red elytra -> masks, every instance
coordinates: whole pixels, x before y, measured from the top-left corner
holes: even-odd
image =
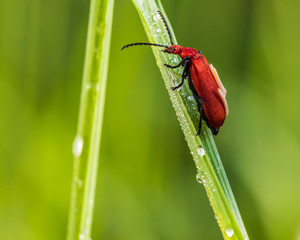
[[[171,46],[167,46],[159,44],[149,43],[136,43],[125,45],[121,50],[128,47],[138,45],[147,45],[165,47],[162,51],[171,54],[179,55],[183,60],[178,65],[174,66],[163,64],[169,68],[176,68],[184,65],[182,76],[181,84],[171,88],[174,90],[180,88],[183,84],[185,78],[188,78],[190,87],[197,102],[200,115],[199,128],[197,135],[201,134],[201,128],[202,118],[204,119],[214,135],[218,133],[220,128],[223,124],[228,113],[228,106],[226,100],[226,90],[222,84],[220,79],[216,70],[207,60],[202,54],[195,49],[173,44],[173,40],[168,27],[164,18],[160,11],[157,11],[160,15],[165,25],[170,37]]]

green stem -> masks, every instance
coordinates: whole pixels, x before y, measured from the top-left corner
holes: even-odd
[[[171,65],[176,65],[180,60],[179,56],[169,55],[161,52],[159,47],[152,47],[158,66],[162,74],[164,81],[180,123],[197,168],[197,180],[203,184],[207,193],[216,218],[224,238],[225,239],[237,239],[235,240],[249,239],[241,217],[224,169],[210,130],[203,121],[202,132],[200,138],[196,135],[195,127],[197,125],[199,117],[199,113],[197,109],[197,105],[187,84],[184,84],[182,88],[178,91],[172,91],[169,87],[179,84],[181,76],[179,70],[170,70],[163,66],[164,62]],[[156,11],[158,9],[166,16],[159,0],[132,0],[138,11],[149,40],[149,42],[166,45],[170,45],[168,34],[164,26],[162,21]],[[169,26],[175,43],[177,42],[171,26],[167,20]]]
[[[77,134],[73,144],[74,162],[74,167],[70,211],[67,240],[73,240],[77,239],[84,240],[90,239],[94,204],[94,200],[97,176],[97,172],[101,134],[106,85],[110,44],[112,21],[114,0],[92,0],[90,6],[90,11],[85,60],[80,108]]]

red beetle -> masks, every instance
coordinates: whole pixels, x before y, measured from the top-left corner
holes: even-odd
[[[197,135],[201,134],[201,128],[202,118],[204,119],[214,135],[218,135],[219,129],[223,124],[228,113],[228,107],[226,99],[226,90],[222,84],[220,79],[216,70],[207,60],[202,54],[195,49],[181,46],[179,45],[174,45],[173,40],[166,22],[161,12],[157,11],[160,15],[168,32],[170,38],[171,46],[167,46],[159,44],[149,43],[133,43],[124,46],[121,50],[128,47],[138,45],[147,45],[165,47],[162,51],[171,54],[179,55],[183,60],[178,65],[172,66],[165,64],[164,65],[169,68],[176,68],[183,66],[182,78],[180,84],[170,89],[174,90],[180,88],[183,84],[185,78],[188,78],[189,85],[197,102],[200,115],[199,128]]]

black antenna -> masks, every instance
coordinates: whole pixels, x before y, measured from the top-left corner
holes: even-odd
[[[170,41],[171,45],[174,45],[173,40],[171,35],[170,30],[164,17],[162,13],[158,10],[157,11],[161,17],[163,22],[164,22],[164,24],[167,30],[168,34],[170,38]]]
[[[134,43],[126,45],[120,50],[123,50],[125,48],[137,45],[148,45],[162,47],[168,48],[169,46],[159,44],[149,43]]]

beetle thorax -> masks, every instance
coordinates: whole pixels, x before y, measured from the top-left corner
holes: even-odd
[[[186,57],[186,56],[190,56],[188,57],[193,58],[199,54],[197,50],[193,48],[186,47],[182,47],[181,51],[179,55],[182,59]]]

